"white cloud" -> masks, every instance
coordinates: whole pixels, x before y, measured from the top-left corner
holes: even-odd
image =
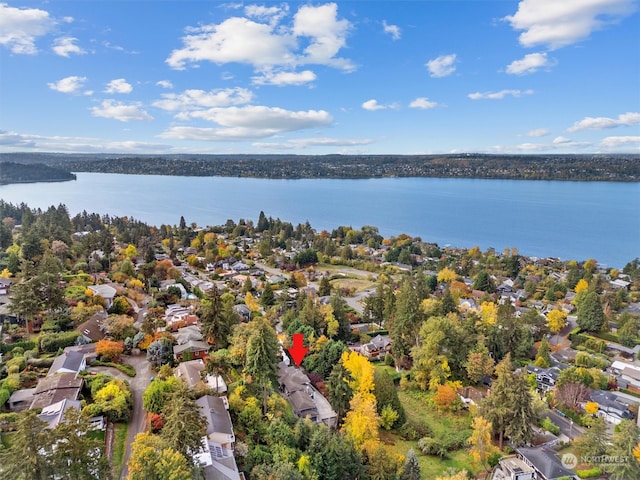
[[[455,64],[457,56],[456,54],[450,54],[437,57],[434,59],[428,61],[425,65],[428,69],[431,77],[439,78],[448,76],[455,72],[456,68],[454,64]]]
[[[78,41],[75,37],[60,37],[55,40],[52,49],[57,55],[65,57],[69,57],[71,53],[81,55],[87,52],[74,43]]]
[[[276,107],[256,106],[246,106],[242,107],[214,108],[206,110],[187,113],[188,118],[198,118],[216,123],[225,128],[203,128],[183,126],[172,127],[159,136],[165,138],[188,139],[214,141],[231,141],[264,138],[280,133],[329,126],[333,120],[329,113],[321,110],[297,111],[291,111]]]
[[[366,110],[373,111],[392,108],[396,108],[396,104],[388,105],[380,105],[376,99],[371,99],[362,103],[361,107]]]
[[[166,80],[161,80],[157,82],[156,81],[156,85],[162,88],[168,89],[172,89],[173,88],[173,84],[170,81]]]
[[[555,145],[560,145],[569,143],[573,142],[571,140],[567,138],[562,136],[555,137],[552,143]]]
[[[556,65],[556,62],[547,58],[547,52],[543,53],[533,53],[525,55],[522,59],[514,61],[506,67],[506,73],[510,74],[520,75],[534,73],[539,69],[545,67],[551,67]]]
[[[161,94],[162,99],[157,101],[153,102],[153,106],[169,111],[183,111],[201,110],[207,108],[220,107],[224,107],[249,103],[253,97],[252,91],[242,88],[232,88],[207,91],[196,89],[190,89],[178,94],[173,93]]]
[[[430,109],[439,106],[439,103],[428,100],[428,98],[424,97],[419,97],[415,99],[409,104],[409,107],[413,108],[426,109]]]
[[[530,137],[541,137],[550,134],[549,130],[545,128],[540,128],[529,131],[526,135]]]
[[[316,64],[327,65],[348,71],[354,68],[349,60],[337,57],[339,50],[346,46],[346,37],[352,25],[346,20],[338,20],[337,15],[337,4],[332,3],[315,7],[308,5],[301,6],[294,16],[292,27],[279,23],[281,16],[269,16],[270,9],[264,7],[248,9],[256,20],[243,17],[231,17],[219,24],[211,24],[187,29],[187,34],[182,38],[183,48],[173,50],[166,61],[169,66],[176,69],[184,69],[187,64],[208,61],[218,64],[233,63],[240,63],[252,65],[256,71],[263,72],[276,67],[290,68],[305,64]],[[265,15],[269,23],[265,24]],[[301,45],[306,47],[300,51]]]
[[[283,4],[280,6],[275,6],[269,7],[257,5],[249,5],[244,8],[245,16],[264,21],[272,25],[277,25],[289,12],[289,8],[287,4]]]
[[[640,136],[610,136],[605,138],[601,141],[600,145],[604,147],[611,148],[621,147],[632,146],[640,147]]]
[[[400,28],[396,25],[391,24],[387,24],[386,20],[384,20],[383,23],[383,29],[384,33],[389,34],[392,38],[394,40],[399,40],[401,37],[401,33]]]
[[[640,113],[636,112],[629,112],[619,115],[617,119],[606,117],[587,117],[577,122],[566,131],[573,132],[589,129],[598,129],[596,130],[614,128],[622,126],[630,126],[640,124]]]
[[[152,116],[142,109],[142,105],[139,102],[128,104],[109,99],[103,101],[99,107],[93,107],[91,110],[93,116],[98,117],[114,119],[124,122],[135,121],[148,121],[153,120]]]
[[[350,21],[337,19],[337,6],[334,2],[316,7],[309,5],[303,5],[294,16],[293,34],[297,37],[307,37],[311,39],[309,44],[304,51],[305,55],[298,61],[304,64],[322,64],[329,65],[346,70],[353,70],[353,66],[349,60],[334,57],[346,44],[346,38],[351,28]]]
[[[252,83],[260,85],[274,85],[278,86],[295,85],[303,85],[315,81],[317,77],[313,71],[307,70],[299,72],[280,72],[276,73],[270,72],[265,72],[259,76],[252,77]]]
[[[473,100],[487,99],[491,99],[496,100],[502,99],[508,96],[519,97],[523,95],[529,95],[534,93],[534,91],[530,89],[524,91],[512,89],[506,89],[496,92],[477,92],[469,94],[468,97]]]
[[[74,76],[70,76],[53,83],[48,83],[49,88],[53,90],[58,92],[71,94],[79,93],[79,91],[87,80],[87,77]]]
[[[171,145],[156,143],[129,141],[107,141],[103,139],[91,137],[42,136],[12,132],[0,131],[0,149],[9,152],[20,150],[49,152],[53,151],[66,152],[96,152],[103,153],[107,152],[120,153],[130,152],[165,153],[174,149]]]
[[[338,147],[349,146],[367,145],[373,143],[373,139],[346,139],[326,138],[316,138],[294,139],[283,142],[255,142],[252,145],[258,148],[279,149],[302,149],[311,147],[340,146]]]
[[[17,8],[11,7],[4,3],[0,3],[0,44],[8,48],[15,54],[34,54],[38,52],[35,43],[37,38],[45,35],[52,30],[56,22],[50,17],[48,12],[34,8]]]
[[[538,45],[544,45],[551,49],[557,49],[577,42],[589,37],[591,33],[632,13],[635,9],[634,0],[520,0],[516,14],[504,17],[515,30],[523,31],[519,37],[519,43],[525,47],[532,47]]]
[[[133,89],[132,85],[127,82],[124,78],[119,78],[121,79],[116,79],[112,80],[108,83],[106,88],[103,92],[113,94],[113,93],[126,94],[131,93]]]

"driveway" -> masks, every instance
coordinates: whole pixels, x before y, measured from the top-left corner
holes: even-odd
[[[133,395],[133,409],[131,418],[129,424],[125,452],[123,458],[123,464],[121,472],[120,479],[126,479],[128,474],[127,464],[131,453],[131,446],[137,434],[141,432],[145,431],[145,425],[146,413],[143,407],[142,399],[142,395],[149,384],[152,373],[150,365],[146,359],[146,356],[144,354],[135,356],[124,356],[124,362],[133,366],[137,373],[136,377],[129,379]]]
[[[555,424],[560,428],[561,434],[572,440],[580,436],[584,432],[584,428],[576,424],[571,420],[559,414],[555,410],[550,410],[542,415],[548,418]]]

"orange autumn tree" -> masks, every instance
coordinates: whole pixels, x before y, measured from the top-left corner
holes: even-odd
[[[105,339],[97,342],[96,345],[96,354],[101,357],[113,362],[117,362],[120,360],[120,356],[124,350],[124,343],[120,341],[114,341]]]

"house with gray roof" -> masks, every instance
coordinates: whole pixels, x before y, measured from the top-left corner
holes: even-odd
[[[232,422],[228,410],[228,403],[225,397],[217,397],[208,395],[197,399],[196,403],[200,410],[200,414],[206,419],[206,433],[202,438],[203,450],[194,457],[203,469],[207,480],[244,480],[244,475],[238,471],[234,456],[235,437]]]
[[[36,387],[30,409],[43,408],[47,406],[58,402],[64,399],[73,400],[77,400],[80,394],[84,381],[83,379],[78,377],[75,373],[58,373],[41,379],[40,379]]]
[[[76,408],[77,410],[81,410],[81,402],[78,400],[63,399],[63,400],[47,406],[43,408],[40,414],[37,417],[48,425],[44,428],[54,429],[62,421],[67,410],[71,408]]]
[[[69,350],[64,352],[55,359],[46,375],[49,376],[61,373],[72,373],[76,375],[80,372],[86,369],[86,358],[84,353],[77,351]]]
[[[227,391],[227,385],[221,375],[214,375],[206,374],[203,380],[203,373],[205,370],[205,365],[204,361],[200,359],[182,362],[174,369],[174,375],[178,378],[183,379],[189,388],[193,388],[199,385],[205,386],[216,393],[223,393]]]
[[[331,427],[335,426],[337,421],[337,415],[327,400],[318,390],[313,387],[309,378],[301,369],[281,363],[279,371],[279,378],[280,390],[285,398],[289,401],[296,415],[300,418],[308,417],[313,421],[317,423],[323,423]]]
[[[536,473],[536,479],[543,480],[558,480],[562,478],[578,479],[574,472],[563,466],[561,461],[554,450],[545,446],[537,447],[521,447],[516,449],[517,456],[527,465],[533,468]]]

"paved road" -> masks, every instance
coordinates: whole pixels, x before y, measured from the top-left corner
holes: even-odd
[[[579,437],[584,432],[584,428],[571,421],[571,420],[557,413],[556,411],[550,410],[543,415],[551,420],[555,424],[560,428],[561,433],[570,439],[574,440],[572,439]]]
[[[127,464],[131,453],[131,446],[137,434],[145,430],[145,423],[146,413],[144,410],[142,402],[142,394],[149,384],[152,373],[150,365],[147,361],[145,355],[139,355],[135,356],[126,356],[124,361],[134,367],[137,373],[136,377],[129,379],[133,395],[133,410],[128,429],[125,452],[123,458],[123,464],[121,472],[120,479],[126,479],[128,472]]]

